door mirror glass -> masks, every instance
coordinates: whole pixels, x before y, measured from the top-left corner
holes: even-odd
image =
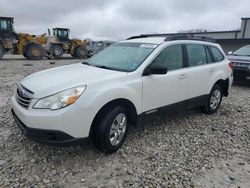
[[[144,72],[144,75],[161,74],[165,74],[167,73],[167,69],[166,65],[158,63],[153,63],[147,68],[146,69]]]

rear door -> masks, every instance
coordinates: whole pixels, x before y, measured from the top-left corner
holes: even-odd
[[[201,97],[209,93],[210,89],[209,83],[214,73],[215,73],[216,67],[212,62],[212,58],[209,50],[206,45],[187,43],[189,44],[185,44],[187,55],[188,62],[189,66],[188,71],[189,78],[188,87],[187,98],[189,99],[193,99],[197,98],[198,99],[203,100]]]

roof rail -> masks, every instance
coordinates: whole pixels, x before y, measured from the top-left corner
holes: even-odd
[[[154,37],[165,37],[164,41],[168,41],[181,40],[191,40],[204,41],[209,42],[216,43],[216,40],[213,38],[201,36],[194,36],[193,34],[185,33],[181,34],[181,33],[179,34],[142,34],[137,36],[133,36],[127,39],[128,40],[141,38]]]

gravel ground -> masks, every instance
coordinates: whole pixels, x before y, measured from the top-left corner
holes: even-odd
[[[250,86],[234,85],[229,97],[223,99],[222,105],[218,112],[212,115],[205,115],[196,110],[171,114],[165,114],[153,115],[145,119],[141,128],[131,127],[123,147],[116,153],[109,155],[99,152],[91,145],[59,148],[37,144],[25,138],[14,123],[10,110],[10,98],[13,93],[14,84],[26,76],[34,72],[52,67],[81,62],[81,60],[73,60],[69,58],[62,60],[27,61],[19,56],[14,57],[0,61],[0,187],[119,187],[236,187],[250,187]]]

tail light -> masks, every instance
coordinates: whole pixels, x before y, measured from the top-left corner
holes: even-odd
[[[228,66],[232,69],[233,69],[233,63],[231,62],[229,62]]]

